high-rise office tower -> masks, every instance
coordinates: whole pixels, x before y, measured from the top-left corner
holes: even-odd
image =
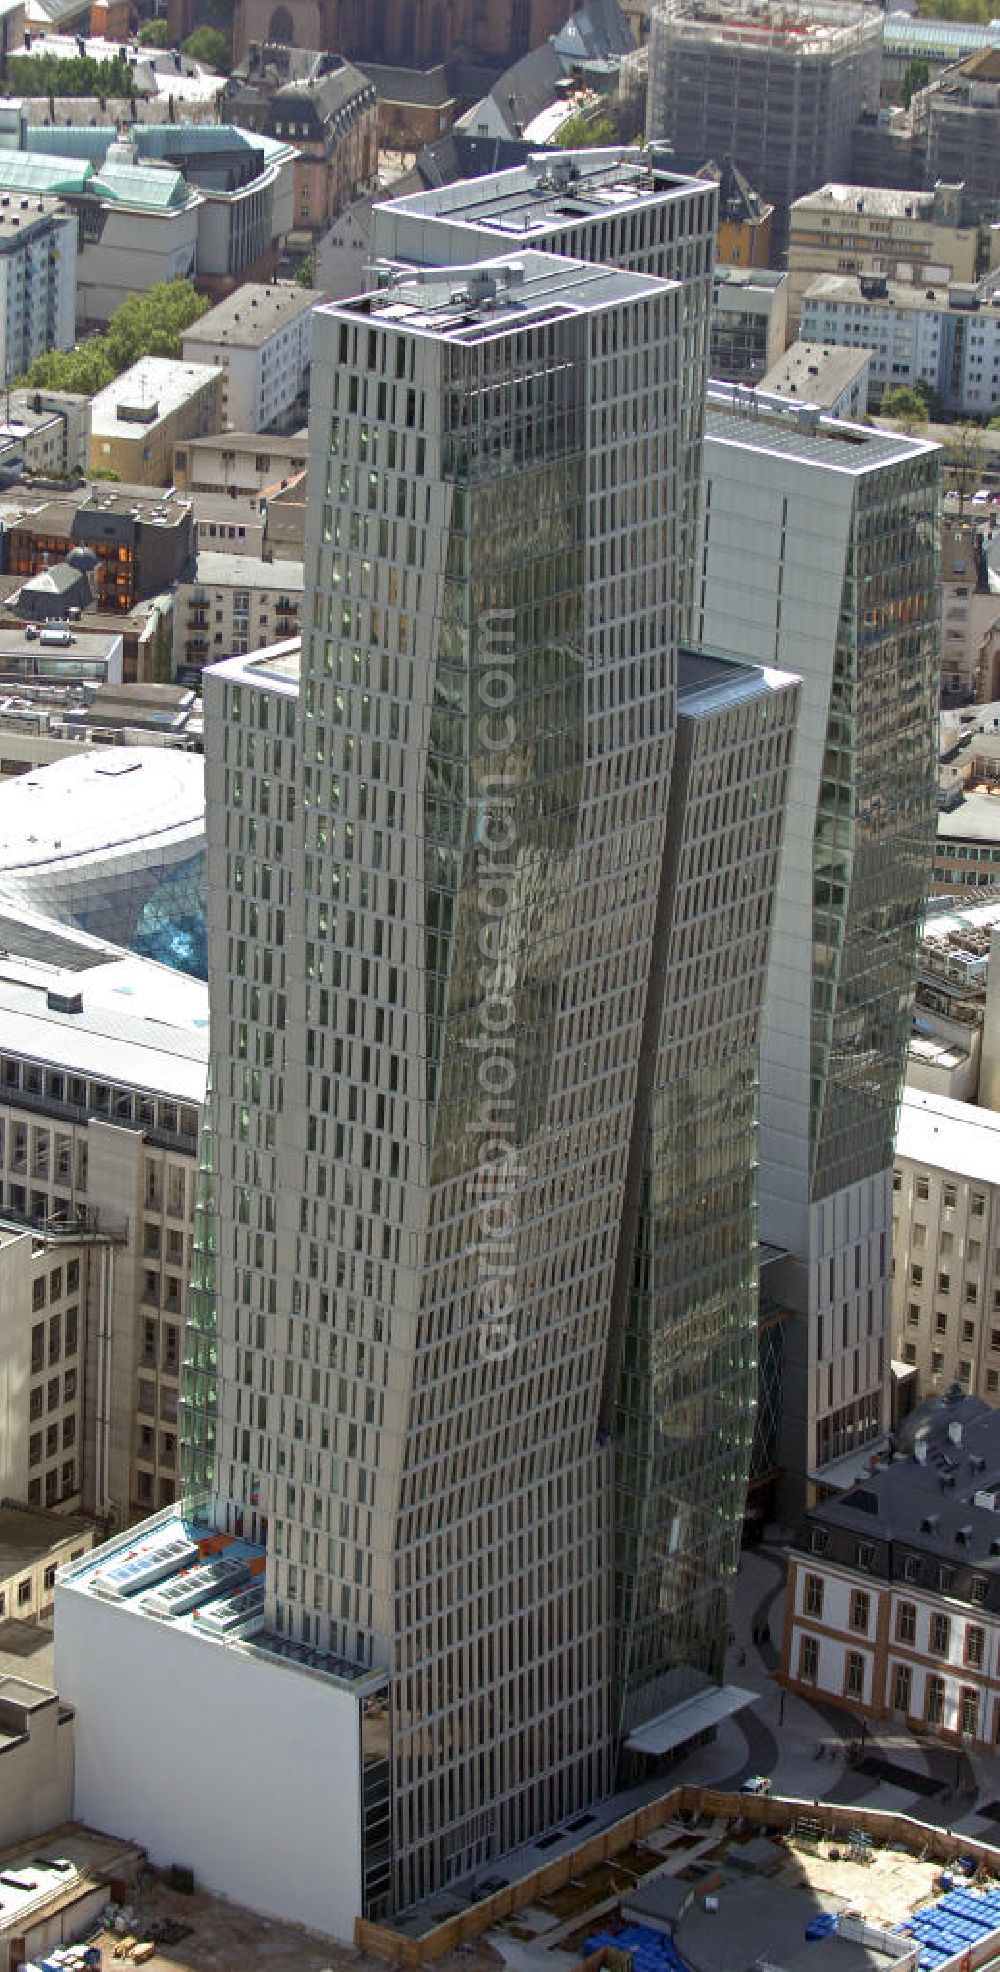
[[[925,441],[837,423],[785,401],[719,386],[709,392],[706,424],[704,533],[698,607],[702,636],[763,662],[794,662],[802,675],[802,703],[777,901],[762,1039],[760,1226],[768,1251],[766,1299],[786,1316],[768,1340],[775,1431],[771,1461],[783,1468],[785,1505],[793,1511],[810,1497],[833,1461],[861,1449],[888,1427],[893,1140],[909,1032],[918,929],[935,840],[939,613],[937,516],[939,452]]]
[[[462,265],[527,247],[682,282],[676,437],[678,482],[677,513],[680,622],[682,634],[692,633],[687,615],[697,527],[704,403],[719,185],[676,171],[655,150],[630,148],[540,154],[524,165],[473,180],[464,180],[375,207],[372,243],[373,260],[422,266]]]
[[[676,436],[681,290],[655,280],[527,252],[517,263],[412,278],[317,317],[310,528],[311,631],[303,653],[291,945],[281,1151],[276,1233],[292,1389],[235,1460],[227,1408],[242,1392],[222,1388],[216,1491],[245,1517],[268,1485],[270,1588],[278,1630],[364,1663],[392,1663],[397,1900],[405,1902],[606,1791],[612,1779],[607,1551],[612,1507],[596,1425],[661,863],[676,711]],[[298,1372],[330,1325],[349,1342],[334,1403]],[[319,1524],[322,1538],[303,1566],[299,1530]],[[229,1131],[219,1102],[220,1166]]]
[[[679,549],[687,467],[684,283],[531,250],[475,265],[396,271],[381,288],[316,316],[306,627],[301,652],[234,659],[206,675],[213,1174],[208,1171],[186,1368],[189,1509],[124,1560],[106,1551],[61,1588],[59,1677],[79,1712],[78,1810],[111,1827],[126,1815],[158,1854],[195,1829],[201,1877],[275,1909],[286,1895],[252,1837],[265,1787],[296,1859],[298,1916],[342,1930],[358,1910],[382,1915],[474,1871],[609,1791],[622,1767],[672,1742],[655,1722],[677,1690],[712,1672],[740,1522],[752,1400],[756,1044],[797,690],[788,675],[680,648],[692,574]],[[203,1808],[175,1721],[195,1680],[202,1718],[255,1705],[255,1734],[229,1733]],[[113,1667],[145,1615],[171,1696],[149,1720]],[[193,1546],[208,1577],[172,1585]],[[288,1707],[295,1729],[282,1745],[272,1724]]]
[[[600,1420],[611,1435],[615,1508],[615,1689],[622,1774],[643,1772],[643,1759],[676,1745],[672,1706],[721,1670],[742,1525],[756,1391],[756,1259],[757,1100],[760,1027],[798,686],[784,673],[741,664],[704,650],[681,652],[677,736],[660,904],[609,1337]]]

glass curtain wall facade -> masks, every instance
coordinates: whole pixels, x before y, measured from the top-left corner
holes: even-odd
[[[217,1257],[220,1387],[215,1493],[219,1523],[267,1538],[267,1622],[294,1643],[387,1670],[391,1684],[393,1903],[407,1903],[605,1793],[611,1782],[609,1453],[595,1431],[666,818],[675,714],[680,288],[546,256],[520,255],[516,267],[408,282],[316,318],[308,585],[313,599],[299,698],[287,994],[280,1100],[253,1073],[267,1030],[245,973],[263,952],[241,936],[252,885],[249,827],[263,855],[261,758],[250,772],[253,659],[208,678],[226,716],[208,749],[229,841],[209,835],[209,874],[226,887],[228,924],[212,930],[213,1082],[222,1247]],[[281,1118],[273,1156],[263,1134]]]
[[[720,389],[709,395],[701,588],[701,632],[759,659],[794,664],[803,677],[801,730],[793,767],[762,1037],[760,1198],[762,1237],[777,1251],[768,1268],[768,1296],[783,1308],[783,1380],[778,1452],[782,1470],[780,1511],[798,1512],[831,1460],[859,1450],[888,1426],[892,1146],[910,1022],[917,934],[935,837],[939,611],[937,589],[938,450],[926,443],[827,421],[787,403]]]
[[[381,1915],[463,1878],[609,1792],[630,1726],[666,1703],[668,1674],[711,1676],[734,1567],[752,1429],[756,1041],[796,693],[794,679],[702,652],[677,654],[689,613],[716,187],[661,180],[646,165],[626,224],[613,177],[600,188],[592,242],[676,271],[676,278],[537,251],[443,266],[388,270],[375,292],[316,314],[302,673],[280,650],[230,660],[205,675],[216,1297],[188,1348],[192,1483],[212,1460],[212,1376],[217,1393],[210,1511],[217,1528],[264,1546],[268,1645],[333,1676],[385,1673],[387,1774],[373,1775],[368,1914]]]
[[[854,506],[839,619],[814,838],[812,1074],[814,1078],[812,1193],[814,1201],[891,1166],[912,1009],[917,935],[936,835],[936,729],[927,715],[938,690],[939,648],[933,629],[939,551],[928,498],[934,484],[923,460],[892,463],[860,483]]]
[[[644,1116],[634,1138],[634,1158],[642,1173],[634,1246],[624,1237],[612,1316],[623,1319],[621,1364],[607,1421],[613,1432],[616,1498],[615,1577],[616,1670],[622,1737],[710,1675],[720,1677],[747,1484],[756,1392],[756,1190],[759,1027],[797,698],[795,682],[698,653],[682,653],[676,764],[671,790],[658,957],[648,1013],[656,1048]]]
[[[671,170],[669,153],[631,148],[541,154],[523,166],[406,197],[374,208],[373,258],[421,266],[459,265],[493,257],[501,247],[518,252],[529,238],[533,249],[682,282],[684,291],[676,447],[679,586],[675,598],[680,636],[691,636],[692,571],[697,539],[705,385],[718,205],[718,186]]]

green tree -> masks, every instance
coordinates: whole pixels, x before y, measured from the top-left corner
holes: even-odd
[[[182,53],[206,67],[222,74],[227,72],[231,64],[231,39],[219,29],[207,26],[202,26],[195,29],[182,43]]]
[[[883,394],[880,407],[880,415],[887,419],[893,419],[907,426],[929,423],[929,412],[925,398],[917,388],[907,385],[889,387]]]
[[[928,418],[931,422],[941,422],[943,415],[942,404],[938,392],[923,379],[918,379],[913,387],[925,405]]]
[[[188,280],[176,280],[156,287],[147,294],[133,294],[113,313],[103,339],[116,375],[144,355],[175,357],[180,356],[183,334],[208,308],[208,301],[196,293]]]
[[[44,54],[39,56],[13,56],[9,62],[9,87],[13,93],[31,98],[49,96],[130,99],[137,93],[134,73],[127,62],[118,57],[102,62],[88,56],[67,58]]]
[[[184,331],[208,309],[208,300],[197,294],[189,281],[179,280],[158,285],[148,293],[133,295],[114,312],[104,333],[87,339],[68,351],[51,351],[36,359],[24,380],[30,387],[68,390],[92,396],[144,355],[179,357]]]
[[[154,19],[144,23],[139,31],[138,39],[141,46],[156,49],[165,49],[170,47],[172,39],[168,22],[163,19]]]
[[[615,126],[609,116],[602,114],[593,117],[577,114],[570,118],[556,133],[555,141],[561,148],[574,149],[589,147],[612,146],[618,142]]]
[[[917,11],[918,16],[972,24],[989,24],[996,12],[993,0],[918,0]]]
[[[311,250],[305,257],[295,276],[296,282],[304,288],[311,288],[315,286],[316,272],[316,257],[315,250]]]
[[[929,65],[926,60],[915,58],[908,62],[904,71],[901,87],[901,96],[904,107],[908,108],[914,94],[926,86],[930,78]]]
[[[68,391],[91,396],[113,380],[115,372],[105,350],[103,337],[94,337],[68,351],[50,351],[35,360],[25,380],[31,386]]]

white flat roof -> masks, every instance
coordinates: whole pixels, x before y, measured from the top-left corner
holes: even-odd
[[[34,873],[40,882],[63,866],[116,861],[123,848],[142,854],[143,845],[190,837],[192,852],[204,835],[204,758],[176,748],[137,747],[84,752],[44,765],[0,784],[0,895],[14,880],[19,891]]]
[[[152,961],[88,941],[95,952],[106,951],[107,959],[78,972],[0,951],[0,1050],[72,1075],[87,1076],[198,1107],[204,1102],[208,1058],[209,1016],[207,984]],[[81,1001],[80,1011],[68,1012],[50,1004],[50,995],[64,1004]],[[51,927],[61,941],[67,936],[64,926]]]
[[[263,1608],[264,1548],[187,1517],[179,1504],[137,1524],[59,1570],[59,1587],[102,1600],[145,1620],[169,1625],[177,1634],[198,1637],[213,1645],[282,1661],[287,1668],[319,1673],[362,1696],[383,1692],[387,1672],[281,1636],[267,1627]]]
[[[267,561],[257,557],[199,549],[196,559],[196,574],[192,586],[209,586],[302,593],[304,589],[304,565],[302,561],[284,560]]]
[[[1000,842],[1000,797],[974,786],[954,809],[938,811],[937,834],[939,842],[958,840]]]
[[[634,271],[526,248],[462,268],[449,265],[423,269],[396,262],[389,269],[389,284],[343,301],[329,302],[317,310],[317,321],[364,321],[469,343],[528,322],[571,317],[677,291],[681,283]]]
[[[702,1732],[756,1702],[758,1693],[732,1684],[696,1693],[632,1732],[626,1742],[627,1749],[654,1756],[658,1756],[685,1744]]]
[[[144,357],[94,396],[91,407],[91,436],[131,438],[137,440],[207,386],[221,371],[210,365],[169,358]],[[147,413],[140,418],[121,415],[127,409]]]
[[[209,667],[209,675],[221,678],[231,684],[244,684],[258,688],[274,688],[284,696],[293,697],[298,695],[301,672],[301,637],[296,636],[259,649],[250,653],[232,656]]]
[[[895,1156],[924,1167],[938,1167],[953,1175],[990,1184],[1000,1182],[1000,1114],[926,1091],[905,1087],[902,1098]]]

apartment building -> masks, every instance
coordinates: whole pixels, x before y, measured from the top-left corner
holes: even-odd
[[[220,429],[254,433],[264,432],[298,406],[300,414],[307,401],[314,309],[322,297],[319,291],[294,284],[246,283],[185,331],[182,348],[185,361],[196,366],[209,365],[222,369]]]
[[[78,1510],[83,1501],[85,1346],[88,1313],[93,1310],[96,1328],[104,1308],[108,1241],[87,1238],[85,1227],[65,1223],[57,1232],[31,1228],[0,1213],[0,1386],[5,1424],[0,1474],[4,1497],[38,1508]],[[27,1172],[27,1125],[11,1124],[11,1163],[23,1148],[23,1169]],[[4,1107],[0,1124],[0,1164],[6,1164],[8,1116]],[[36,1593],[29,1609],[27,1596],[22,1613],[37,1615],[40,1601]],[[0,1601],[0,1618],[19,1613],[16,1605],[8,1609]]]
[[[788,211],[797,198],[832,180],[849,181],[853,127],[862,111],[879,107],[883,18],[876,8],[817,0],[815,4],[764,4],[749,11],[736,0],[662,0],[651,8],[647,134],[651,140],[668,139],[680,157],[730,158],[774,209],[771,238],[776,251],[787,242]]]
[[[32,1509],[8,1499],[0,1507],[0,1621],[51,1621],[56,1573],[61,1566],[80,1560],[92,1549],[96,1531],[90,1522],[68,1510],[48,1511]],[[42,1730],[38,1737],[47,1743],[48,1767],[41,1746],[32,1748],[33,1759],[16,1758],[24,1747],[18,1745],[18,1726],[27,1735],[35,1730],[23,1715],[11,1717],[7,1709],[12,1704],[29,1712],[58,1704],[55,1694],[8,1675],[0,1685],[0,1701],[4,1708],[8,1751],[15,1754],[17,1777],[10,1783],[12,1798],[3,1805],[4,1824],[31,1813],[41,1799],[56,1797],[68,1807],[71,1801],[71,1748],[61,1753],[53,1745],[53,1733]],[[51,1786],[53,1766],[59,1773],[55,1788]]]
[[[13,466],[43,477],[52,474],[71,478],[85,471],[89,455],[90,419],[90,398],[79,394],[35,388],[11,390],[5,393],[3,417],[0,427],[0,470]]]
[[[989,417],[1000,398],[1000,307],[992,295],[973,286],[929,288],[891,281],[882,276],[821,275],[805,289],[801,309],[801,332],[804,338],[872,349],[872,401],[876,406],[888,387],[924,383],[936,394],[945,413],[971,417]]]
[[[812,405],[831,417],[860,420],[867,411],[872,351],[848,349],[840,345],[819,344],[796,339],[761,380],[761,392],[788,398],[805,406]]]
[[[183,440],[220,430],[223,417],[223,375],[211,364],[145,356],[93,397],[91,408],[90,471],[109,471],[128,484],[171,487],[174,447]]]
[[[865,1721],[902,1720],[911,1728],[981,1753],[993,1753],[1000,1739],[1000,1572],[1000,1522],[996,1476],[1000,1463],[1000,1411],[953,1389],[914,1412],[899,1430],[897,1452],[810,1513],[790,1554],[781,1676],[788,1687],[842,1707]]]
[[[257,500],[238,500],[222,494],[195,493],[190,495],[193,523],[193,546],[196,554],[209,552],[263,559],[265,550],[266,516]],[[190,562],[184,572],[190,573]]]
[[[55,198],[20,195],[0,192],[0,381],[8,385],[27,371],[35,359],[53,349],[69,349],[75,341],[77,229],[74,215]]]
[[[937,449],[927,443],[826,419],[786,400],[712,387],[706,412],[704,521],[697,596],[701,642],[761,661],[794,664],[803,677],[801,718],[792,774],[763,1024],[760,1149],[760,1234],[771,1249],[767,1296],[784,1309],[779,1454],[782,1496],[792,1511],[811,1500],[829,1464],[877,1439],[887,1427],[891,1328],[891,1174],[897,1101],[906,1062],[919,926],[932,858],[937,800],[939,634]]]
[[[983,544],[978,529],[966,521],[945,518],[942,522],[941,582],[942,586],[942,692],[951,700],[993,700],[992,677],[995,644],[1000,627],[1000,599],[988,591]]]
[[[795,200],[789,214],[788,260],[790,328],[797,333],[804,292],[819,275],[882,276],[892,282],[938,288],[975,282],[978,271],[978,227],[966,219],[961,185],[938,184],[933,191],[909,191],[877,186],[830,183]]]
[[[225,656],[262,648],[300,633],[304,576],[302,561],[262,561],[249,556],[199,552],[193,577],[179,584],[175,597],[174,628],[174,675],[192,683],[199,682],[203,668]]]
[[[304,428],[281,437],[252,431],[228,431],[191,440],[174,449],[174,485],[182,492],[219,494],[251,505],[256,502],[263,488],[301,472],[307,460],[308,433]]]
[[[897,1265],[893,1288],[893,1354],[897,1360],[915,1368],[917,1393],[921,1399],[941,1394],[952,1385],[996,1403],[1000,1398],[1000,1117],[995,1111],[909,1086],[903,1093],[893,1177],[894,1236]]]

